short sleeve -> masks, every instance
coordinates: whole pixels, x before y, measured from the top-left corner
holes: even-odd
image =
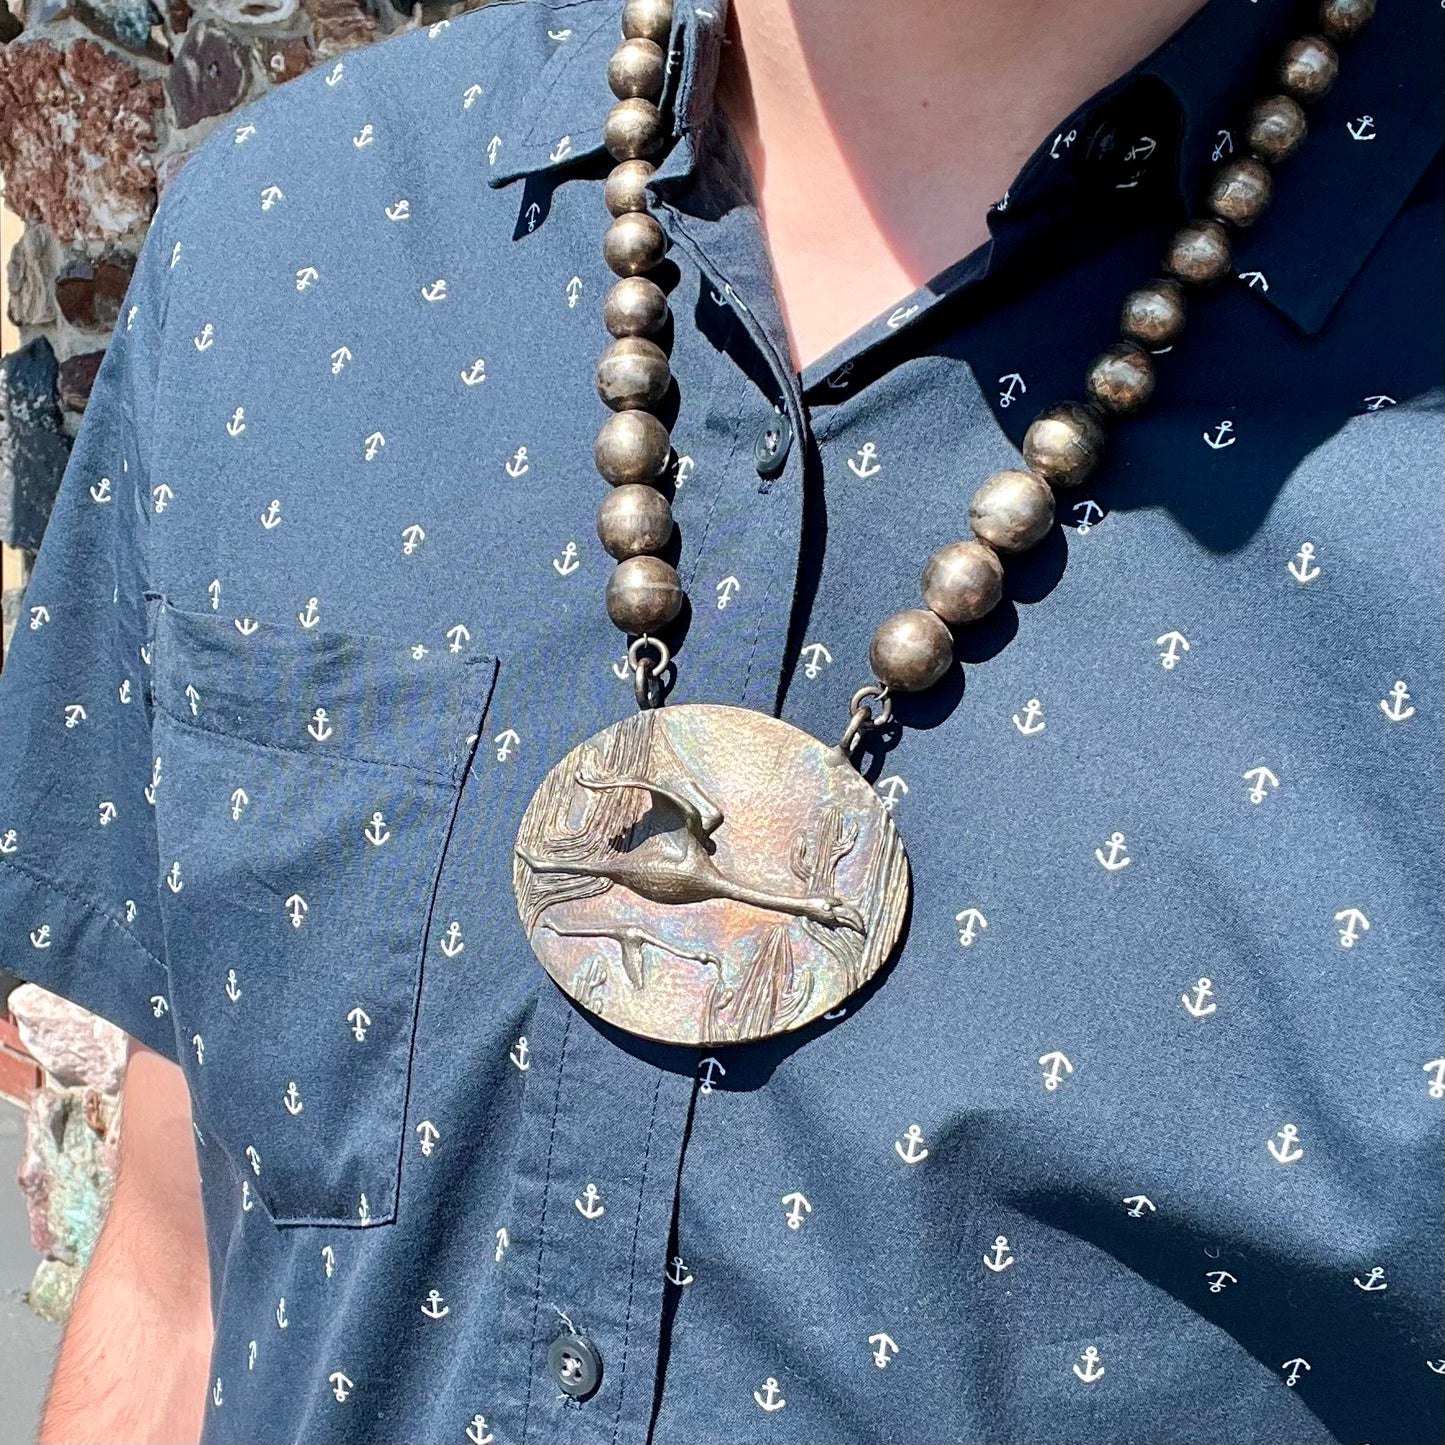
[[[173,216],[180,202],[180,177],[165,193],[141,252],[110,344],[99,368],[17,622],[11,653],[0,677],[0,966],[100,1014],[166,1056],[175,1057],[159,909],[147,637],[148,533],[151,512],[164,504],[164,489],[153,495],[153,421],[169,271],[174,263]]]

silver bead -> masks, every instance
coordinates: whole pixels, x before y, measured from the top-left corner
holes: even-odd
[[[672,566],[660,558],[646,555],[632,557],[618,563],[606,586],[605,603],[610,618],[617,627],[625,632],[640,635],[655,632],[674,620],[681,609],[685,595],[678,574]]]
[[[663,423],[649,412],[635,410],[619,412],[609,417],[599,431],[594,448],[594,458],[599,473],[613,486],[655,481],[665,472],[670,456],[670,435]]]
[[[1267,207],[1271,192],[1271,176],[1268,167],[1259,159],[1249,156],[1232,158],[1218,168],[1209,186],[1207,201],[1209,208],[1217,217],[1241,228],[1252,226]]]
[[[1132,343],[1124,342],[1108,348],[1095,359],[1087,373],[1087,386],[1091,399],[1106,412],[1116,415],[1132,414],[1142,408],[1152,396],[1155,380],[1153,365],[1146,351]]]
[[[667,251],[667,237],[654,217],[644,212],[628,212],[613,220],[604,235],[603,254],[608,267],[618,276],[629,276],[642,273],[658,265]]]
[[[969,505],[969,521],[976,537],[997,551],[1007,554],[1027,550],[1043,538],[1052,526],[1054,515],[1053,494],[1046,482],[1030,472],[1005,469],[987,478],[976,491]]]
[[[1172,237],[1164,261],[1164,268],[1168,274],[1184,282],[1195,285],[1210,285],[1229,273],[1232,259],[1228,233],[1218,220],[1194,219],[1183,224]]]
[[[1183,288],[1176,280],[1164,278],[1152,281],[1130,292],[1123,304],[1120,321],[1120,331],[1126,337],[1149,349],[1169,347],[1182,332],[1186,318],[1186,308]]]
[[[1325,35],[1334,42],[1351,38],[1370,20],[1376,9],[1375,0],[1324,0],[1320,7],[1320,25]]]
[[[665,76],[665,53],[657,43],[641,36],[625,40],[614,51],[609,61],[607,74],[610,88],[618,100],[638,97],[655,102],[661,94]]]
[[[640,275],[622,278],[610,289],[604,302],[603,317],[607,330],[615,337],[634,335],[652,336],[663,328],[670,314],[666,295],[654,281]]]
[[[870,643],[870,665],[876,678],[888,687],[901,692],[920,692],[932,686],[947,672],[953,661],[953,640],[947,625],[933,612],[923,609],[909,609],[889,616],[876,629]]]
[[[649,485],[626,484],[615,488],[604,496],[599,506],[596,525],[598,537],[606,551],[613,557],[620,560],[644,554],[658,552],[666,545],[674,530],[674,522],[670,505],[666,497]]]
[[[626,0],[622,18],[622,32],[626,38],[645,38],[665,47],[670,36],[673,14],[672,0]]]
[[[1099,414],[1092,408],[1079,403],[1067,402],[1052,407],[1036,418],[1025,433],[1022,450],[1027,467],[1057,489],[1066,489],[1079,485],[1092,473],[1102,453],[1107,433]]]
[[[1331,88],[1338,73],[1338,55],[1328,41],[1319,36],[1304,36],[1291,41],[1284,49],[1278,69],[1278,81],[1282,88],[1297,100],[1307,103],[1319,99]]]
[[[1287,95],[1276,95],[1259,101],[1251,110],[1246,126],[1245,141],[1249,150],[1266,162],[1276,164],[1286,159],[1296,151],[1307,134],[1306,114],[1297,101]]]
[[[614,411],[654,408],[668,392],[671,376],[667,355],[653,342],[641,337],[629,336],[614,340],[604,351],[597,364],[596,381],[598,393],[605,404]]]
[[[609,111],[603,123],[603,140],[608,151],[619,161],[648,155],[658,149],[662,143],[664,128],[661,113],[651,101],[636,97],[617,102]]]
[[[1003,566],[992,548],[977,541],[955,541],[938,550],[929,560],[922,575],[922,594],[929,608],[946,622],[955,626],[978,620],[994,608],[1002,598]]]
[[[657,168],[650,162],[639,157],[618,163],[610,172],[604,184],[604,200],[608,210],[616,218],[630,212],[644,212],[648,210],[648,198],[645,186]]]

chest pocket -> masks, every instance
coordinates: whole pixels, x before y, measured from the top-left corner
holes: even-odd
[[[433,898],[466,772],[495,679],[495,660],[435,649],[418,658],[410,647],[371,637],[245,623],[246,635],[228,617],[187,612],[155,598],[151,631],[155,757],[151,788],[160,850],[159,891],[175,1022],[201,1131],[228,1151],[242,1180],[246,1208],[258,1200],[277,1223],[381,1224],[394,1219],[418,995]]]

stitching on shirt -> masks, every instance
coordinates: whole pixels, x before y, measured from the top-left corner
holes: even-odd
[[[130,945],[150,964],[168,976],[168,968],[131,931],[110,915],[98,903],[58,880],[52,878],[21,859],[5,856],[0,862],[77,904],[104,924],[114,928],[124,942]]]
[[[565,1061],[572,1016],[570,1010],[565,1017],[558,1062],[544,1174],[533,1290],[533,1310],[530,1340],[525,1368],[528,1382],[524,1405],[521,1435],[524,1440],[527,1436],[535,1373],[534,1362],[537,1347],[542,1275],[545,1246],[545,1232],[550,1191],[552,1162]]]
[[[648,1130],[640,1174],[637,1208],[630,1252],[631,1256],[627,1300],[623,1331],[622,1355],[619,1370],[619,1392],[611,1445],[618,1445],[625,1396],[627,1364],[630,1340],[630,1330],[638,1263],[637,1249],[646,1190],[651,1147],[655,1134],[656,1118],[663,1075],[660,1069],[655,1074],[655,1085]]]

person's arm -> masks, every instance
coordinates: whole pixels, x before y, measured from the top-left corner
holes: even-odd
[[[133,1042],[124,1086],[118,1174],[112,1202],[63,1338],[39,1433],[39,1445],[80,1445],[84,1442],[191,1444],[199,1439],[206,1397],[212,1336],[207,1258],[188,1091],[179,1066]]]

